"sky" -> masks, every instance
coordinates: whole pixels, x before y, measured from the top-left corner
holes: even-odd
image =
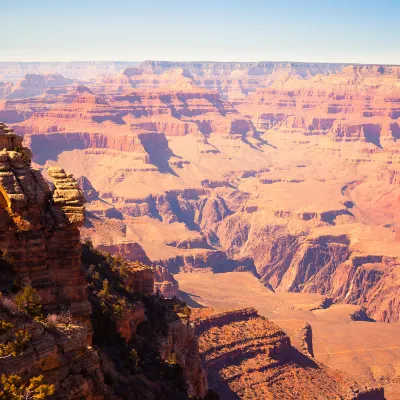
[[[131,61],[154,60],[195,61],[296,61],[400,64],[400,0],[239,0],[67,0],[0,0],[0,61],[101,61],[110,60]]]

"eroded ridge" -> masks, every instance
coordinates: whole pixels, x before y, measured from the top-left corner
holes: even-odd
[[[277,326],[266,319],[259,316],[253,308],[229,310],[199,309],[194,310],[193,315],[198,329],[199,349],[207,370],[210,387],[219,393],[222,399],[253,399],[257,398],[272,399],[384,399],[383,389],[365,387],[344,374],[330,369],[317,362],[305,352],[301,352],[291,346],[290,338]]]

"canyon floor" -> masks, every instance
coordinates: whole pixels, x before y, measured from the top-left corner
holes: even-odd
[[[391,324],[354,320],[359,307],[351,305],[324,305],[323,297],[318,295],[294,293],[274,293],[265,288],[253,275],[245,272],[217,273],[183,273],[175,275],[180,287],[180,295],[194,308],[209,307],[219,309],[243,307],[254,307],[260,315],[264,316],[278,325],[296,342],[294,334],[304,322],[310,323],[312,330],[314,355],[317,360],[334,369],[340,370],[357,377],[367,378],[379,382],[385,386],[385,398],[389,400],[400,399],[400,383],[384,384],[389,380],[398,376],[400,368],[400,324]]]

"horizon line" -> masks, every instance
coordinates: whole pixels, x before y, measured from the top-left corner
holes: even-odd
[[[324,61],[308,61],[270,60],[248,61],[227,61],[205,60],[196,60],[184,61],[178,60],[156,59],[133,60],[103,59],[105,60],[87,60],[71,59],[73,60],[51,61],[38,60],[34,61],[8,60],[6,61],[0,59],[0,64],[7,63],[24,63],[28,64],[39,63],[86,63],[90,62],[95,63],[134,63],[138,64],[155,62],[164,63],[162,62],[171,63],[204,63],[227,64],[243,64],[278,63],[289,64],[293,63],[304,64],[309,64],[344,65],[349,66],[353,65],[372,66],[378,66],[382,65],[389,66],[400,66],[400,64],[392,63],[381,63],[373,62],[375,63],[352,62]]]

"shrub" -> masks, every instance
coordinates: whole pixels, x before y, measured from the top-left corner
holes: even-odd
[[[14,328],[14,325],[11,323],[7,322],[3,320],[1,320],[0,323],[0,334],[4,334],[7,333]]]
[[[43,384],[43,376],[34,377],[30,379],[29,384],[24,384],[19,376],[15,375],[8,376],[4,374],[0,376],[0,400],[43,400],[50,396],[54,394],[55,390],[54,385]]]
[[[179,363],[178,359],[175,353],[173,352],[171,352],[167,358],[166,360],[167,364],[172,365],[180,364]]]
[[[6,343],[0,343],[0,357],[12,356],[16,356],[22,353],[27,347],[27,345],[31,339],[29,334],[26,331],[20,330],[15,333],[14,339]]]
[[[109,286],[109,282],[106,278],[103,282],[103,286],[102,290],[99,291],[98,296],[102,299],[107,299],[110,295]]]
[[[139,356],[136,350],[134,349],[133,348],[130,352],[130,358],[133,362],[136,367],[138,367],[139,366],[140,360]]]
[[[19,311],[32,317],[43,318],[41,300],[35,289],[28,285],[23,288],[21,292],[18,293],[15,297],[15,302]]]
[[[50,327],[54,328],[60,325],[65,325],[68,329],[72,323],[73,322],[71,314],[68,312],[63,312],[65,313],[57,314],[49,314],[46,318],[44,322],[48,327]]]
[[[129,310],[127,302],[125,298],[120,298],[122,299],[116,299],[114,303],[112,305],[113,313],[116,318],[121,318],[125,311]]]
[[[30,335],[25,331],[23,330],[18,330],[15,335],[14,347],[14,351],[17,353],[21,353],[22,352],[26,349],[27,345],[31,339]]]
[[[191,313],[191,311],[190,307],[188,307],[186,303],[182,302],[174,305],[174,312],[176,312],[178,314],[182,314],[186,316],[186,317],[190,317]]]

